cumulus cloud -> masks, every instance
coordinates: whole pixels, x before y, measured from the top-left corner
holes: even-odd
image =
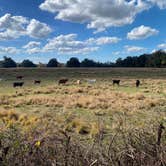
[[[6,47],[0,46],[0,54],[16,54],[20,52],[20,50],[14,47]]]
[[[28,18],[21,16],[12,16],[12,15],[7,13],[7,14],[3,15],[5,16],[0,17],[0,40],[9,40],[19,38],[20,36],[24,36],[27,35],[31,37],[37,38],[41,38],[47,36],[51,31],[50,27],[44,23],[42,23],[34,19],[30,20]]]
[[[34,48],[29,48],[25,50],[26,53],[31,54],[35,54],[42,53],[42,49],[38,47],[32,47]]]
[[[27,34],[32,37],[35,38],[42,38],[48,36],[49,32],[50,34],[52,30],[51,29],[47,24],[43,23],[40,22],[34,19],[32,19],[27,27]]]
[[[28,43],[22,47],[26,53],[31,54],[41,53],[56,52],[59,54],[71,54],[69,55],[78,54],[87,54],[96,51],[103,45],[109,44],[113,44],[118,42],[122,39],[120,39],[116,37],[108,37],[108,36],[97,38],[90,38],[86,40],[82,41],[77,39],[77,34],[69,34],[65,35],[60,35],[48,40],[46,44],[43,46],[42,47],[40,42],[32,41]]]
[[[107,44],[113,44],[117,43],[122,39],[115,37],[102,37],[95,39],[96,38],[91,38],[86,41],[90,44],[102,45]]]
[[[89,46],[86,41],[80,41],[75,38],[77,38],[77,34],[70,34],[66,35],[61,35],[52,39],[51,38],[45,46],[44,45],[43,51],[47,52],[56,50],[59,54],[86,54],[90,52],[97,51],[98,49],[98,47],[94,46]]]
[[[147,26],[142,25],[140,26],[135,28],[130,32],[127,34],[127,38],[131,40],[133,40],[144,39],[154,35],[156,35],[160,32],[157,30]]]
[[[42,51],[42,49],[40,47],[41,43],[39,42],[33,41],[31,41],[22,47],[26,53],[31,54],[41,53]]]
[[[129,24],[131,24],[135,19],[137,15],[143,11],[147,10],[155,5],[159,6],[161,9],[166,8],[166,1],[164,0],[110,0],[46,0],[38,7],[42,10],[47,11],[53,13],[55,13],[55,19],[59,19],[65,21],[81,23],[85,23],[87,24],[87,28],[92,28],[96,29],[96,33],[97,32],[103,31],[110,27],[116,27],[123,26]]]
[[[28,22],[27,18],[20,16],[13,16],[10,14],[5,14],[4,16],[0,17],[0,40],[7,40],[14,39],[26,34],[26,31],[25,26]]]
[[[23,46],[23,48],[28,49],[28,48],[32,48],[40,46],[42,44],[40,42],[32,41],[30,41],[30,42]]]
[[[126,46],[124,47],[126,52],[128,53],[132,53],[144,51],[147,50],[145,48],[136,46]]]

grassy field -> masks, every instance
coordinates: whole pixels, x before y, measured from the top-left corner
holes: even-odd
[[[1,124],[0,147],[4,148],[9,147],[9,153],[1,156],[3,165],[9,165],[17,153],[17,161],[22,160],[22,166],[29,162],[25,158],[27,154],[30,164],[49,165],[119,165],[143,165],[166,165],[165,151],[166,141],[166,133],[163,129],[162,136],[157,144],[156,142],[159,136],[160,129],[159,125],[165,126],[166,122],[166,69],[142,69],[120,68],[112,69],[105,68],[101,69],[0,69],[0,114]],[[34,148],[32,157],[26,153],[30,148],[25,152],[25,156],[20,156],[20,148],[23,142],[28,142],[28,147]],[[18,75],[23,75],[25,84],[22,88],[13,88],[12,85]],[[65,85],[58,85],[58,80],[62,78],[68,78],[69,82]],[[112,86],[112,79],[121,79],[120,86]],[[56,144],[56,136],[63,140],[60,144],[64,145],[64,149]],[[136,78],[140,80],[141,84],[140,88],[135,87]],[[96,83],[92,84],[88,84],[87,79],[97,79]],[[33,85],[33,80],[42,80],[40,85]],[[74,152],[82,153],[84,156],[77,156]],[[81,80],[81,85],[76,84],[77,79]],[[44,156],[44,161],[38,156]],[[14,145],[15,140],[19,146]],[[48,152],[50,145],[52,151]],[[53,152],[57,148],[58,153]],[[13,147],[18,150],[12,151]],[[71,144],[69,139],[72,138]]]

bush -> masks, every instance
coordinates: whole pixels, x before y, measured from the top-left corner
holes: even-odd
[[[55,165],[59,162],[61,166],[62,165],[70,166],[75,165],[81,166],[82,165],[101,165],[106,166],[110,165],[131,166],[139,166],[137,165],[145,166],[149,165],[158,166],[164,166],[166,163],[164,138],[160,144],[157,144],[155,136],[152,132],[159,132],[155,129],[150,132],[149,130],[145,129],[139,131],[134,129],[127,133],[123,131],[119,128],[115,134],[111,133],[105,137],[101,129],[100,132],[92,141],[84,141],[80,137],[76,135],[74,136],[67,132],[62,130],[58,130],[58,126],[52,126],[51,131],[48,131],[48,125],[46,130],[40,124],[37,129],[36,127],[32,128],[26,132],[21,132],[20,128],[12,125],[8,128],[1,130],[0,135],[0,165],[9,165],[16,166],[23,165],[21,166],[39,165],[43,166],[48,165]],[[107,140],[107,143],[104,141]]]

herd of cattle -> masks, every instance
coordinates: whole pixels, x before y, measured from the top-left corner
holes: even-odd
[[[24,84],[24,82],[14,82],[13,85],[14,88],[18,87],[22,87]],[[70,79],[60,79],[58,82],[59,86],[61,84],[66,84],[69,80]],[[118,85],[119,87],[121,80],[112,80],[113,85]],[[94,84],[96,81],[96,79],[87,79],[87,82],[90,84]],[[141,83],[140,80],[136,80],[135,84],[137,88],[139,87]],[[34,80],[34,84],[41,84],[41,80]],[[21,80],[25,77],[21,76],[17,76],[16,78],[17,80]],[[81,80],[77,80],[77,82],[76,82],[78,85],[81,84]]]

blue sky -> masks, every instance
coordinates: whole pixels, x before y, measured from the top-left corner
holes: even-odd
[[[77,57],[81,60],[87,58],[102,62],[113,61],[120,57],[133,56],[145,53],[150,53],[155,50],[161,49],[166,50],[166,0],[62,0],[0,0],[0,60],[5,56],[9,56],[19,62],[25,59],[29,59],[35,62],[47,62],[51,58],[56,58],[63,63],[71,57]]]

